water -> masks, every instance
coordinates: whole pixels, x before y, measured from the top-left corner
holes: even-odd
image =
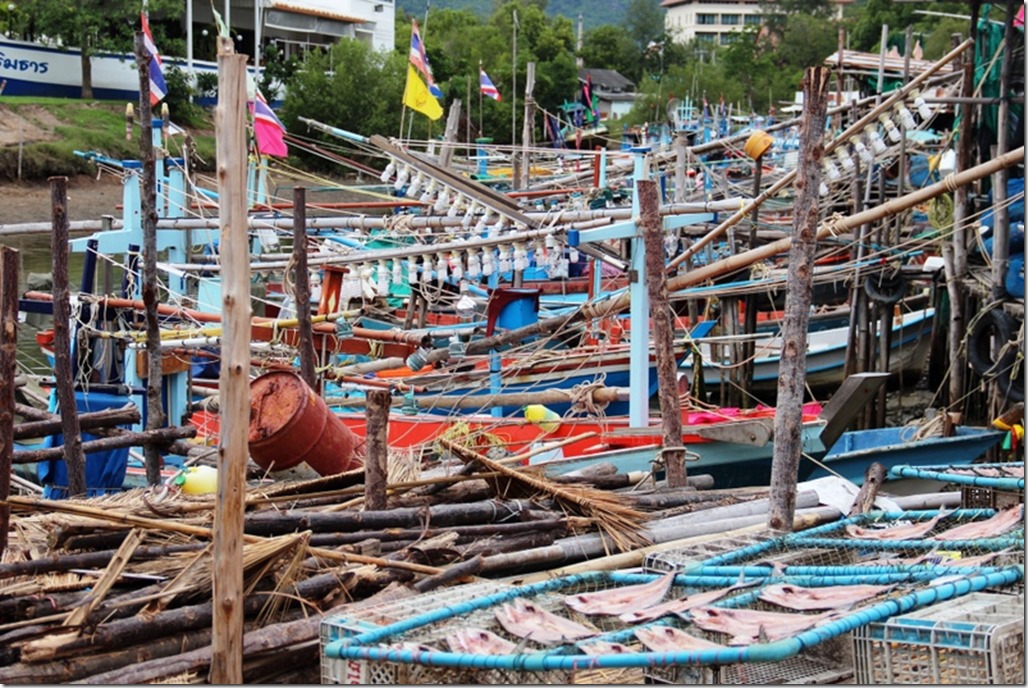
[[[18,284],[18,292],[21,296],[29,288],[29,278],[31,274],[48,276],[51,272],[51,258],[50,235],[46,233],[35,234],[3,237],[1,244],[20,250],[20,264]],[[23,314],[18,327],[18,365],[20,373],[31,373],[39,375],[52,375],[52,369],[36,342],[36,333],[52,327],[52,316],[37,314]],[[80,285],[84,262],[84,254],[73,252],[69,256],[69,287],[74,293]]]

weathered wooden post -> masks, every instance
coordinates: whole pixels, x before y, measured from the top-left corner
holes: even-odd
[[[294,233],[292,254],[294,269],[294,296],[298,325],[300,367],[301,376],[311,389],[318,390],[315,366],[316,357],[313,340],[313,328],[310,309],[310,285],[307,258],[306,211],[306,189],[297,185],[294,189],[293,206],[294,206],[293,227]]]
[[[53,292],[54,346],[54,371],[58,402],[62,421],[63,446],[68,476],[68,494],[73,497],[86,494],[85,463],[74,391],[75,374],[71,361],[71,344],[70,325],[71,321],[68,265],[69,241],[69,224],[67,206],[67,176],[50,177],[52,210],[52,232],[51,237]]]
[[[145,312],[147,372],[146,401],[147,414],[145,426],[147,430],[154,430],[164,426],[164,413],[161,397],[163,379],[160,329],[158,315],[156,178],[156,167],[153,148],[152,113],[150,98],[149,55],[144,42],[144,34],[138,30],[135,34],[135,53],[140,85],[140,100],[139,105],[140,123],[139,152],[142,171],[140,204],[143,236],[143,274],[142,297]],[[149,485],[160,485],[162,459],[159,447],[153,441],[144,445],[144,452],[147,481]]]
[[[3,245],[0,249],[0,559],[7,545],[11,509],[9,503],[14,437],[15,389],[17,344],[18,283],[19,251]]]
[[[530,61],[527,65],[524,114],[522,137],[522,150],[520,176],[518,180],[517,188],[524,189],[529,189],[531,173],[531,147],[533,143],[533,138],[535,107],[534,95],[535,75],[535,61]]]
[[[235,55],[230,36],[220,36],[218,40],[218,104],[215,112],[220,223],[220,253],[222,269],[223,326],[221,371],[219,380],[220,400],[220,425],[217,498],[213,544],[214,556],[211,684],[242,684],[244,602],[242,559],[244,537],[245,479],[248,456],[250,327],[251,318],[249,260],[246,209],[246,55]]]
[[[806,374],[805,365],[818,218],[818,199],[824,150],[823,136],[827,106],[826,95],[830,72],[823,66],[806,69],[803,83],[804,109],[800,138],[800,153],[797,174],[797,193],[793,238],[790,250],[783,328],[783,341],[777,395],[777,409],[774,425],[774,444],[771,480],[771,502],[768,514],[768,526],[773,530],[792,531],[795,511],[797,473],[802,451],[802,408]]]
[[[366,411],[367,427],[366,434],[367,442],[365,456],[365,489],[364,509],[369,510],[382,510],[386,508],[387,496],[386,492],[388,471],[388,419],[391,403],[391,396],[388,390],[375,389],[366,391],[367,404]]]
[[[660,407],[662,419],[662,454],[666,470],[667,482],[670,487],[686,486],[685,450],[682,439],[682,419],[677,383],[677,363],[674,351],[673,329],[668,300],[663,225],[659,210],[659,194],[656,181],[637,179],[637,183],[640,211],[640,222],[645,248],[646,278],[652,321],[652,339],[656,357]]]

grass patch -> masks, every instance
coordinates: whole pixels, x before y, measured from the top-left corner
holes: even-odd
[[[22,97],[0,97],[0,117],[6,110],[12,130],[26,132],[21,152],[21,175],[23,180],[43,180],[54,175],[93,174],[96,170],[95,165],[74,152],[96,152],[113,159],[139,159],[139,127],[134,126],[130,140],[125,139],[125,101],[86,101],[74,99]],[[0,148],[0,180],[11,181],[17,180],[19,145],[8,137]],[[213,165],[215,148],[213,125],[208,117],[203,129],[193,129],[192,134],[199,157]],[[180,155],[183,141],[180,136],[169,145],[172,155]]]

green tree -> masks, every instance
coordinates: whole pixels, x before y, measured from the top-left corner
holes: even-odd
[[[639,70],[640,52],[622,28],[614,25],[603,25],[584,33],[580,55],[586,68],[613,69],[629,78],[636,78]]]
[[[632,0],[626,13],[626,26],[628,34],[639,50],[644,50],[653,42],[658,40],[665,30],[664,19],[664,13],[660,8],[660,0]]]
[[[312,52],[303,66],[289,82],[280,115],[288,131],[299,131],[307,129],[297,118],[302,116],[363,135],[380,134],[398,131],[407,60],[406,55],[378,52],[363,42],[353,39],[342,39],[325,52]],[[412,120],[414,135],[427,137],[430,125],[427,118],[415,114]],[[326,137],[325,141],[335,145],[338,141]]]
[[[82,98],[91,99],[93,95],[90,57],[100,52],[132,52],[134,47],[134,32],[140,29],[140,5],[138,0],[24,0],[19,4],[26,16],[30,17],[36,35],[58,40],[63,46],[78,47],[81,51]],[[185,6],[178,0],[149,0],[150,19],[157,17],[176,19],[182,16]],[[163,35],[152,20],[151,27],[156,42],[162,53],[180,53],[179,41],[173,42]]]

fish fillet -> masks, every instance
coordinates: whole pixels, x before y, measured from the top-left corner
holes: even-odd
[[[585,615],[618,615],[629,611],[652,606],[664,598],[671,586],[675,577],[675,571],[647,583],[611,588],[599,591],[565,596],[564,603],[570,608]]]
[[[847,525],[845,529],[848,534],[855,538],[862,539],[885,540],[897,540],[920,539],[932,530],[939,520],[950,512],[945,513],[941,512],[929,521],[889,527],[884,529],[876,528],[866,528],[854,525]]]
[[[821,588],[810,588],[786,584],[775,584],[765,587],[760,594],[760,599],[786,608],[802,611],[834,609],[847,608],[889,590],[892,586],[878,585],[851,585],[829,586]]]
[[[625,612],[619,616],[620,621],[631,624],[642,623],[655,620],[663,616],[674,614],[681,614],[696,606],[709,605],[741,586],[732,586],[728,588],[711,590],[672,600],[636,611]]]
[[[717,649],[724,649],[721,645],[699,638],[677,628],[668,626],[648,626],[635,629],[634,633],[646,648],[654,652],[672,652]]]
[[[517,645],[487,630],[476,628],[459,629],[445,638],[452,651],[473,654],[481,654],[500,655],[513,654],[517,649]]]
[[[631,654],[636,652],[623,644],[599,640],[579,642],[578,646],[585,654],[595,656],[617,654]]]
[[[953,528],[936,535],[931,539],[940,540],[968,540],[998,536],[1003,533],[1018,525],[1023,526],[1023,505],[1015,505],[1015,506],[999,512],[989,519],[982,521],[973,521]]]
[[[771,642],[790,637],[834,616],[834,612],[810,615],[773,612],[744,609],[728,609],[707,606],[694,608],[690,613],[692,621],[696,626],[704,630],[723,633],[731,637],[730,645],[750,644],[760,642]]]
[[[571,620],[549,612],[522,598],[516,598],[512,602],[501,605],[494,613],[497,620],[511,634],[543,644],[563,643],[596,635],[597,630],[588,628]]]

